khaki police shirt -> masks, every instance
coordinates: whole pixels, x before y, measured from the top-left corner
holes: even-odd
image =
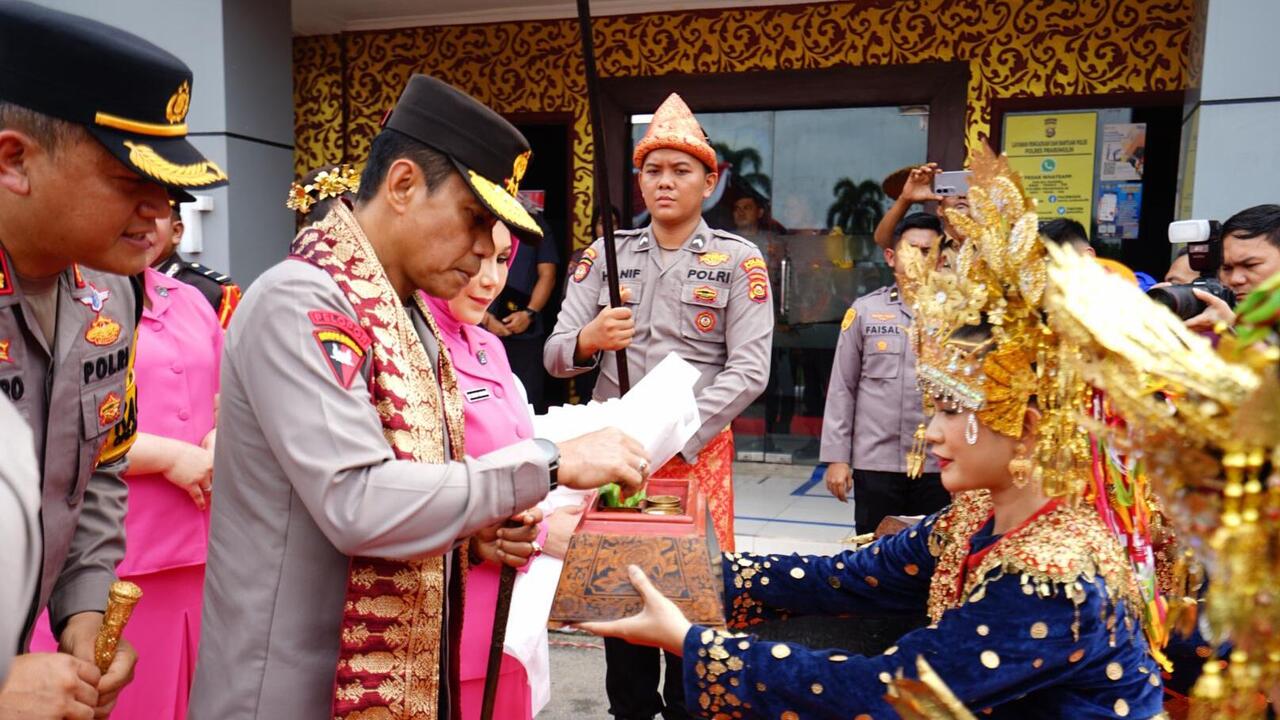
[[[923,411],[921,394],[916,385],[915,356],[907,335],[911,317],[895,285],[874,291],[857,299],[846,313],[837,345],[824,413],[820,461],[846,463],[861,471],[906,472],[906,455],[912,448],[915,431],[920,424],[927,422]],[[931,454],[926,456],[925,472],[938,472],[936,460]]]
[[[0,577],[5,578],[0,584],[0,685],[4,682],[11,660],[18,651],[27,615],[32,603],[40,568],[41,541],[39,524],[40,482],[31,430],[8,399],[0,398],[0,436],[4,449],[4,460],[0,464],[0,549]]]
[[[686,462],[695,462],[699,450],[761,394],[767,382],[773,330],[773,316],[767,270],[760,251],[751,242],[722,230],[713,230],[703,220],[664,268],[651,227],[615,233],[620,285],[631,290],[627,306],[632,310],[637,330],[626,352],[630,380],[634,384],[673,351],[701,372],[695,391],[702,426],[681,452]],[[601,238],[587,249],[571,277],[555,328],[544,346],[544,366],[553,377],[570,377],[600,366],[593,398],[602,401],[619,395],[615,352],[599,354],[586,365],[576,365],[574,357],[579,331],[609,304],[603,244]]]
[[[128,492],[121,475],[127,465],[123,457],[113,458],[111,448],[131,440],[136,430],[136,406],[128,381],[139,303],[139,286],[130,278],[70,267],[57,278],[56,325],[52,344],[47,342],[17,281],[8,254],[0,247],[0,395],[12,402],[31,430],[32,447],[40,465],[42,554],[39,584],[26,619],[23,647],[40,609],[47,605],[55,632],[76,612],[105,610],[109,589],[124,553],[124,519]],[[105,448],[110,461],[99,463]],[[0,441],[6,448],[11,440],[4,436]]]
[[[313,333],[309,311],[335,312],[356,320],[346,296],[325,271],[303,262],[289,259],[268,270],[251,287],[228,328],[221,370],[221,393],[215,463],[216,488],[213,502],[199,656],[190,709],[191,720],[225,719],[300,720],[329,717],[350,556],[417,559],[448,554],[461,539],[536,504],[548,491],[549,475],[543,454],[530,439],[478,458],[433,465],[395,459],[369,395],[370,353],[348,388],[338,381]],[[415,307],[407,310],[432,359],[440,352]]]

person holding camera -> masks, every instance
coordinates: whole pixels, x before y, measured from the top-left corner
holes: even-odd
[[[1245,209],[1232,216],[1221,225],[1222,260],[1217,277],[1235,296],[1237,302],[1268,278],[1280,271],[1280,205],[1264,204]],[[1231,304],[1211,292],[1198,288],[1192,288],[1192,293],[1207,306],[1203,311],[1185,321],[1187,328],[1197,331],[1212,331],[1219,322],[1230,325],[1236,318]]]

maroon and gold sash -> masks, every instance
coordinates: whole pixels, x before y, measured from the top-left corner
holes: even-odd
[[[354,556],[349,567],[333,702],[333,717],[341,719],[371,718],[439,720],[441,641],[455,641],[461,624],[461,587],[467,552],[456,553],[451,588],[445,587],[444,558],[436,557],[412,562]],[[463,410],[452,365],[434,321],[415,292],[415,299],[440,348],[439,379],[409,317],[372,248],[350,211],[339,203],[323,220],[301,231],[290,248],[295,257],[327,271],[355,309],[357,323],[373,338],[370,390],[387,441],[397,458],[435,464],[446,461],[443,416],[453,458],[463,457]],[[454,601],[451,627],[443,628],[444,607]],[[454,688],[449,697],[458,698],[455,672],[445,680]]]

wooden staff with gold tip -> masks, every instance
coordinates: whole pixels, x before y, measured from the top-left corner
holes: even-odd
[[[140,587],[129,581],[116,581],[111,585],[108,603],[101,627],[95,640],[95,661],[101,673],[105,674],[113,661],[125,626],[142,594]]]
[[[577,0],[578,20],[584,57],[589,111],[591,118],[594,140],[594,173],[593,180],[599,217],[603,224],[603,244],[606,268],[606,279],[611,307],[623,307],[618,277],[612,213],[607,210],[610,206],[609,176],[606,164],[603,120],[598,100],[598,82],[591,27],[589,0]],[[492,720],[511,598],[516,575],[516,569],[504,565],[501,572],[493,627],[487,665],[480,720]],[[625,348],[614,352],[620,396],[625,395],[630,387],[628,367]]]

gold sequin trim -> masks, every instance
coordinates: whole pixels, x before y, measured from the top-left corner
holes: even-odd
[[[803,569],[799,567],[791,568],[790,574],[792,578],[799,579],[804,579],[805,573]]]
[[[791,652],[789,647],[785,644],[780,643],[775,645],[771,649],[771,655],[777,659],[784,659],[790,656]]]
[[[1078,662],[1084,657],[1085,653],[1085,649],[1077,649],[1070,654],[1068,658],[1069,662],[1074,663]]]
[[[1034,639],[1043,639],[1048,636],[1049,628],[1045,622],[1040,621],[1033,624],[1030,629],[1030,636]]]
[[[1123,675],[1123,666],[1118,662],[1113,661],[1106,666],[1105,673],[1109,680],[1118,681]]]
[[[813,683],[811,686],[811,692],[816,695],[821,695],[824,689],[820,683]]]
[[[976,631],[979,636],[987,636],[989,633],[989,628],[986,624],[981,624],[976,627]]]
[[[980,655],[980,660],[983,665],[989,669],[995,669],[999,667],[1000,663],[1000,659],[997,653],[991,650],[984,650]]]
[[[1116,700],[1113,706],[1114,712],[1120,717],[1127,717],[1130,711],[1128,703],[1122,698]]]
[[[868,576],[863,579],[872,588],[878,587],[879,582],[878,579],[873,576]]]

